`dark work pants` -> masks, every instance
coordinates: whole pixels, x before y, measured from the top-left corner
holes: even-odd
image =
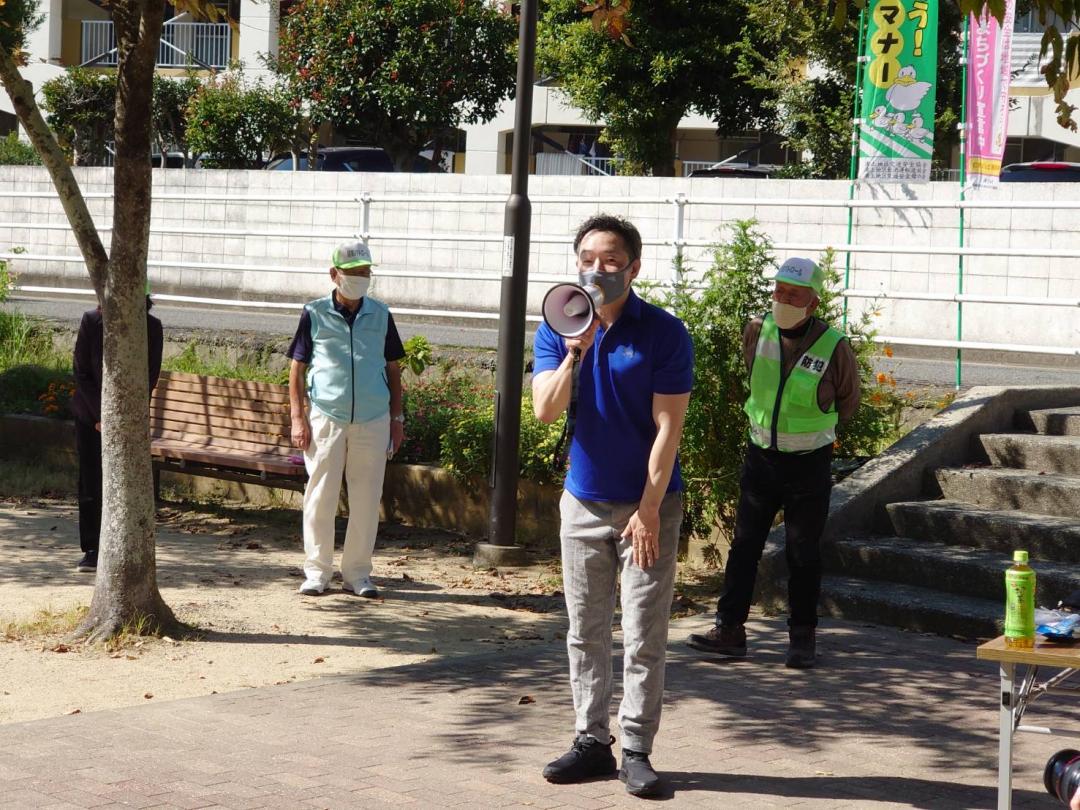
[[[97,552],[99,547],[102,506],[102,452],[101,433],[92,425],[76,419],[75,426],[79,467],[78,482],[79,530],[81,550],[85,552]]]
[[[737,510],[735,532],[725,571],[725,585],[717,607],[717,623],[726,626],[741,625],[747,621],[759,563],[767,537],[779,510],[784,509],[785,549],[789,572],[788,589],[790,613],[789,626],[812,627],[817,626],[817,604],[820,592],[822,572],[820,541],[828,511],[831,488],[831,445],[806,454],[795,454],[763,450],[751,444],[747,450],[740,481],[740,498]]]

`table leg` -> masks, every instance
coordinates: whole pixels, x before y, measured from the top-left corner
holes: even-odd
[[[1015,677],[1015,664],[1010,662],[1001,662],[1000,667],[999,747],[998,782],[998,810],[1011,810],[1012,745],[1013,737],[1013,709],[1016,701],[1014,681]]]

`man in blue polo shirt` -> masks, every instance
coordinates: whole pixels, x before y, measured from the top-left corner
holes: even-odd
[[[565,340],[544,323],[535,334],[533,396],[536,417],[552,423],[567,409],[571,396],[574,356],[581,358],[576,427],[570,447],[570,463],[560,507],[564,588],[569,620],[567,643],[577,731],[570,751],[544,768],[544,778],[553,783],[571,783],[616,772],[608,721],[612,695],[611,634],[617,581],[621,586],[624,663],[623,696],[618,715],[623,758],[619,776],[633,796],[655,795],[660,783],[649,759],[661,715],[667,638],[682,510],[681,482],[677,453],[693,380],[693,348],[685,327],[677,318],[637,297],[630,286],[641,270],[641,236],[631,223],[619,217],[598,214],[582,224],[573,240],[581,282],[598,285],[604,294],[592,327],[580,337]]]
[[[328,296],[306,304],[288,355],[291,361],[289,382],[292,444],[303,450],[308,477],[303,506],[304,568],[306,578],[298,590],[305,595],[320,595],[327,590],[333,574],[334,525],[343,474],[348,484],[349,518],[341,561],[343,589],[370,599],[379,595],[370,578],[386,461],[401,444],[404,438],[400,360],[405,353],[392,316],[385,304],[367,295],[372,264],[369,248],[362,242],[344,243],[334,251],[330,276],[336,286]]]

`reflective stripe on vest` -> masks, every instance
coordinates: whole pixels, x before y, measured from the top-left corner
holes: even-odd
[[[388,308],[381,301],[365,296],[351,327],[342,315],[335,310],[331,295],[306,304],[310,317],[313,349],[308,376],[308,393],[312,406],[335,421],[349,423],[367,422],[387,415],[389,411],[389,390],[385,368],[385,342],[389,319]]]
[[[776,449],[785,452],[807,452],[834,443],[838,416],[834,402],[827,413],[821,411],[817,397],[819,384],[843,335],[829,327],[797,361],[786,379],[782,378],[780,333],[771,315],[765,315],[756,348],[750,383],[750,395],[744,407],[750,421],[749,438],[758,447],[769,449],[773,447],[772,437],[774,418],[776,423]]]

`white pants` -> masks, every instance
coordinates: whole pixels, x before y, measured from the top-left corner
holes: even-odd
[[[349,515],[340,569],[344,583],[354,584],[372,572],[372,554],[376,537],[390,431],[389,416],[363,423],[340,423],[313,408],[310,412],[311,440],[304,454],[306,469],[309,477],[303,503],[304,571],[308,579],[318,580],[326,587],[332,578],[335,520],[343,473],[347,484]]]

